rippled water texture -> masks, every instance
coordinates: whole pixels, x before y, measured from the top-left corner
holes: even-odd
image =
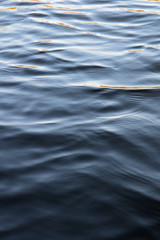
[[[156,0],[117,1],[93,0],[58,1],[48,0],[0,0],[0,7],[0,185],[0,239],[5,240],[146,240],[160,240],[160,111],[159,107],[160,97],[160,1]]]

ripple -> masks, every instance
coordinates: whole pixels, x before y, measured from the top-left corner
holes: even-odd
[[[117,1],[73,0],[66,1],[52,0],[2,0],[0,6],[0,68],[1,72],[0,77],[0,165],[0,235],[2,240],[26,240],[30,239],[47,240],[82,240],[126,239],[133,240],[159,240],[160,198],[160,178],[159,147],[160,113],[159,108],[160,96],[159,92],[160,88],[159,76],[160,72],[159,53],[159,18],[160,8],[158,0]]]
[[[16,67],[29,68],[39,68],[37,66],[25,65],[13,65]]]

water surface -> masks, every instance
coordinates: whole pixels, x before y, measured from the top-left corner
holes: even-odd
[[[160,240],[160,158],[160,112],[159,108],[160,96],[160,41],[159,27],[160,17],[160,2],[155,0],[117,1],[72,0],[68,1],[38,0],[0,0],[0,142],[0,239],[7,240],[82,240],[115,240],[119,239],[138,240]]]

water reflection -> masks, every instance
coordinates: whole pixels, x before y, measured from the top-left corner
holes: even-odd
[[[37,66],[25,65],[13,65],[16,67],[29,68],[39,68]]]
[[[17,7],[10,7],[6,8],[0,8],[0,11],[4,11],[13,10],[19,10],[21,8]]]
[[[101,85],[100,87],[104,88],[115,89],[124,89],[128,90],[126,89],[133,90],[141,90],[145,89],[143,90],[148,89],[160,89],[160,86],[107,86]]]
[[[2,26],[4,27],[0,27],[0,29],[4,29],[10,27],[8,26]]]
[[[156,11],[145,10],[141,9],[127,9],[121,8],[120,10],[132,12],[141,13],[155,14],[160,14],[160,12]]]
[[[35,42],[43,42],[41,43],[45,42],[43,43],[49,43],[53,41],[51,40],[38,40]]]
[[[88,13],[80,12],[67,12],[67,11],[64,13],[71,14],[80,15],[78,14],[86,15]]]
[[[61,7],[63,6],[57,7],[59,6],[55,7],[57,6],[47,5],[42,5],[43,7],[50,8],[63,9],[67,9],[67,10],[71,8],[65,7]]]
[[[151,48],[160,49],[160,45],[148,45],[145,47]]]
[[[59,25],[60,25],[71,28],[77,29],[77,27],[71,26],[71,25],[59,22],[55,22]]]
[[[41,0],[19,0],[17,1],[26,2],[30,2],[43,3],[53,3],[51,1]]]
[[[82,85],[74,84],[70,85],[73,86],[81,86],[85,87],[83,86],[89,87],[104,88],[111,89],[115,89],[119,90],[117,89],[128,90],[145,90],[156,89],[160,89],[160,86],[155,86],[151,85],[145,86],[147,85],[143,86],[123,86],[107,85],[99,85],[95,83],[97,82],[88,82],[88,83],[86,82],[86,83]]]
[[[140,49],[137,49],[133,50],[128,50],[128,52],[140,52],[144,51]]]

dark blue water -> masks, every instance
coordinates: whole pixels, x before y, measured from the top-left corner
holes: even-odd
[[[0,240],[7,240],[150,240],[160,240],[160,82],[160,2],[155,0],[118,1],[72,0],[68,1],[38,0],[0,0],[0,7],[0,185]]]

